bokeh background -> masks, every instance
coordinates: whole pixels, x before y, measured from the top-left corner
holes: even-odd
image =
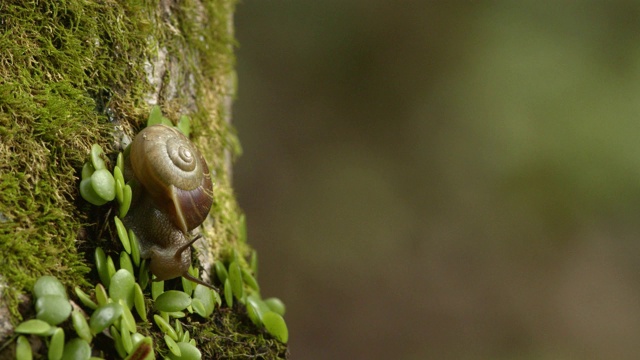
[[[245,152],[234,165],[236,193],[248,219],[249,242],[259,250],[262,296],[278,296],[286,302],[292,359],[638,359],[640,353],[640,3],[636,1],[469,1],[317,0],[281,1],[245,0],[237,6],[236,20],[239,92],[232,116]]]

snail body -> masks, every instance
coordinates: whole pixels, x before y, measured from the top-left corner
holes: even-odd
[[[138,237],[141,257],[150,259],[150,270],[156,276],[156,280],[166,280],[181,276],[210,287],[198,279],[193,278],[187,271],[191,263],[191,254],[190,247],[199,237],[192,238],[190,232],[205,220],[213,203],[212,181],[208,167],[203,157],[196,147],[177,129],[163,125],[153,125],[142,130],[134,139],[125,162],[125,178],[131,181],[134,194],[131,208],[123,221]]]

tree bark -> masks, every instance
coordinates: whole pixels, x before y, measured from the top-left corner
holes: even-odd
[[[213,260],[235,253],[245,256],[252,250],[242,240],[242,215],[236,203],[231,185],[231,159],[239,153],[239,145],[230,123],[231,103],[235,91],[233,22],[234,0],[151,0],[129,1],[42,0],[36,1],[4,0],[0,4],[0,356],[11,358],[12,346],[2,347],[12,340],[14,325],[34,315],[30,292],[36,279],[45,274],[58,276],[72,296],[75,285],[89,290],[97,281],[92,254],[99,242],[108,244],[112,239],[97,238],[106,216],[105,211],[89,205],[78,195],[79,173],[93,143],[99,143],[112,159],[145,123],[152,105],[159,105],[165,116],[175,122],[182,115],[190,116],[193,126],[192,139],[202,151],[212,171],[215,201],[211,216],[200,229],[205,241],[198,241],[199,263],[206,281]],[[222,342],[216,342],[217,349],[207,348],[203,357],[222,358],[231,353],[236,354],[245,340],[247,356],[259,352],[265,358],[282,358],[286,349],[282,344],[270,343],[266,348],[256,349],[251,339],[264,333],[248,325],[240,307],[236,306],[197,328],[210,337],[229,336],[227,353]],[[221,334],[220,323],[226,324],[228,334]]]

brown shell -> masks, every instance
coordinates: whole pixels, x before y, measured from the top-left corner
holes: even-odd
[[[135,137],[132,143],[130,156],[131,164],[135,176],[149,194],[158,208],[165,213],[173,221],[177,228],[185,232],[189,231],[200,225],[208,215],[213,202],[212,181],[208,167],[202,155],[194,145],[177,129],[160,124],[145,128]]]

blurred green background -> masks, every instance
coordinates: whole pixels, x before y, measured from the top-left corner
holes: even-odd
[[[260,280],[264,297],[277,296],[286,302],[292,359],[634,359],[640,355],[640,68],[640,2],[603,1],[562,2],[548,1],[437,1],[403,2],[387,0],[260,1],[244,0],[237,8],[239,94],[232,117],[245,151],[234,167],[237,194],[248,219],[249,240],[260,253]]]

